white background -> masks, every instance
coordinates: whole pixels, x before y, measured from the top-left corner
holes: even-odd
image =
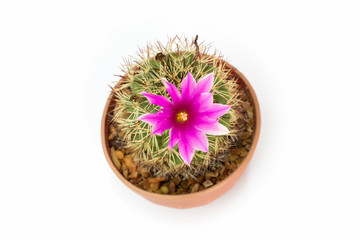
[[[360,126],[360,12],[359,1],[185,1],[0,1],[0,8],[0,193],[0,239],[293,239],[360,239]],[[232,190],[210,205],[193,209],[180,210],[154,205],[132,192],[119,181],[108,165],[102,151],[100,137],[100,120],[105,102],[123,58],[135,54],[137,48],[157,40],[164,42],[176,33],[192,38],[198,33],[201,40],[213,43],[250,81],[258,95],[262,114],[262,130],[257,150],[247,170]]]

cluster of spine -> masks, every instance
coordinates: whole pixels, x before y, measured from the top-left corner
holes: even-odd
[[[133,159],[140,164],[152,168],[156,175],[160,176],[179,175],[186,177],[195,176],[202,173],[218,163],[221,158],[227,157],[229,149],[238,138],[236,123],[240,116],[241,100],[238,96],[240,86],[231,73],[231,69],[226,68],[224,60],[215,51],[210,53],[210,45],[197,44],[197,39],[191,42],[184,38],[171,38],[165,46],[158,42],[154,45],[149,45],[144,49],[140,49],[138,56],[125,60],[122,71],[124,72],[117,85],[113,88],[116,103],[113,118],[120,132],[126,148],[130,149],[133,155]],[[196,151],[190,168],[180,158],[177,146],[172,150],[167,147],[169,140],[169,129],[160,136],[152,135],[152,126],[139,120],[138,117],[146,113],[155,113],[161,108],[151,104],[140,93],[145,91],[153,94],[166,96],[171,99],[160,79],[165,78],[180,89],[180,84],[189,71],[197,81],[210,73],[215,72],[213,88],[214,102],[231,105],[230,111],[218,121],[229,129],[230,133],[224,136],[208,136],[209,142],[209,153]]]

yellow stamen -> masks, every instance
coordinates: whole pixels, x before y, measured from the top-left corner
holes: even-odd
[[[180,122],[184,122],[188,120],[188,114],[184,111],[182,111],[178,113],[177,116],[177,121]]]

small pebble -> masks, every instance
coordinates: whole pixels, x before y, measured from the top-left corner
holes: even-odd
[[[128,177],[130,178],[129,182],[131,182],[131,183],[136,185],[137,184],[142,180],[138,178],[133,178],[132,180],[130,176]]]
[[[122,164],[121,167],[121,172],[126,171],[124,170],[128,170],[127,166],[124,164]]]
[[[247,152],[246,148],[241,148],[241,152],[240,155],[241,157],[245,157],[247,155],[248,151]]]
[[[219,172],[220,177],[221,176],[224,175],[225,167],[222,167]]]
[[[160,186],[160,183],[158,182],[154,183],[152,183],[150,184],[150,188],[154,191],[158,190]]]
[[[142,188],[146,189],[150,189],[150,185],[151,183],[147,181],[146,181],[142,184],[144,184],[144,187]]]
[[[109,138],[108,138],[110,141],[113,140],[116,135],[117,135],[116,132],[112,132],[109,136]]]
[[[111,156],[111,157],[116,168],[119,169],[121,168],[121,164],[116,154],[115,148],[113,147],[112,146],[110,150]]]
[[[235,161],[238,157],[238,155],[232,154],[231,154],[229,158],[231,162],[232,161]]]
[[[232,168],[231,167],[231,164],[228,162],[225,163],[225,168],[228,169]]]
[[[254,124],[254,119],[249,119],[248,123],[247,121],[247,126],[252,128]]]
[[[244,158],[240,158],[236,160],[236,162],[238,166],[242,163],[243,159]]]
[[[115,152],[118,159],[123,159],[124,155],[124,153],[118,150],[115,151]]]
[[[110,132],[115,132],[116,130],[117,129],[113,126],[110,126]]]
[[[241,136],[240,137],[241,141],[242,140],[248,139],[251,135],[251,133],[249,132],[243,132]]]
[[[141,173],[142,177],[144,178],[148,178],[150,175],[150,170],[146,167],[142,166],[138,168],[140,173]]]
[[[182,188],[178,188],[176,193],[179,194],[183,193],[184,191],[184,189]]]
[[[234,148],[231,152],[232,154],[239,155],[241,153],[241,149],[239,148],[235,149]]]
[[[188,181],[188,183],[190,186],[196,183],[196,182],[193,178],[189,178]]]
[[[180,184],[182,188],[183,188],[186,192],[189,186],[188,182],[186,181],[182,181]]]
[[[251,107],[247,110],[247,114],[250,119],[254,118],[253,117],[253,108]]]
[[[191,189],[191,193],[197,192],[199,189],[200,185],[201,184],[197,183],[193,185]]]
[[[211,180],[206,180],[203,184],[203,186],[204,188],[208,188],[212,186],[213,186],[213,182]]]
[[[171,194],[175,193],[175,183],[171,181],[169,184],[169,191]]]
[[[151,178],[147,180],[151,183],[159,183],[166,180],[166,178]]]
[[[138,177],[138,173],[139,172],[135,171],[133,172],[129,175],[129,179],[130,178],[134,179]]]
[[[208,172],[206,173],[206,177],[217,177],[219,174],[219,172],[217,171],[213,172]]]
[[[197,179],[197,182],[202,184],[204,182],[205,178],[202,174],[201,177],[200,175]]]
[[[128,155],[126,155],[123,159],[124,164],[127,166],[131,173],[135,171],[136,171],[136,165],[133,161],[131,157]]]
[[[126,169],[122,172],[123,174],[123,175],[127,180],[128,178],[128,170]]]
[[[169,193],[169,189],[168,186],[164,185],[162,185],[160,189],[160,192],[163,194],[168,194]]]
[[[177,177],[170,179],[176,184],[174,185],[178,185],[180,183],[180,179]]]

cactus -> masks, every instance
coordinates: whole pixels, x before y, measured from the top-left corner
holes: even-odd
[[[122,139],[131,151],[134,159],[139,164],[148,166],[159,176],[169,176],[180,175],[186,178],[193,177],[203,173],[207,169],[217,165],[221,159],[228,156],[229,148],[238,140],[237,121],[242,115],[238,112],[241,107],[241,100],[238,94],[240,87],[237,80],[231,74],[231,69],[226,68],[224,60],[216,51],[209,53],[211,46],[197,43],[197,36],[192,43],[184,38],[176,37],[169,40],[167,44],[163,45],[159,42],[154,45],[148,45],[145,49],[141,49],[137,57],[125,61],[122,69],[124,73],[116,87],[113,88],[116,104],[113,119],[121,133]],[[225,104],[232,106],[228,113],[221,117],[220,122],[230,130],[230,134],[223,136],[208,136],[209,142],[209,153],[196,151],[190,169],[180,158],[177,146],[172,151],[166,147],[169,141],[169,130],[165,131],[161,136],[151,135],[151,126],[136,119],[144,113],[153,113],[159,110],[158,106],[150,104],[145,97],[138,93],[145,91],[170,98],[161,80],[165,78],[179,88],[181,82],[189,71],[197,80],[212,72],[215,74],[213,87],[214,97],[214,102]]]

